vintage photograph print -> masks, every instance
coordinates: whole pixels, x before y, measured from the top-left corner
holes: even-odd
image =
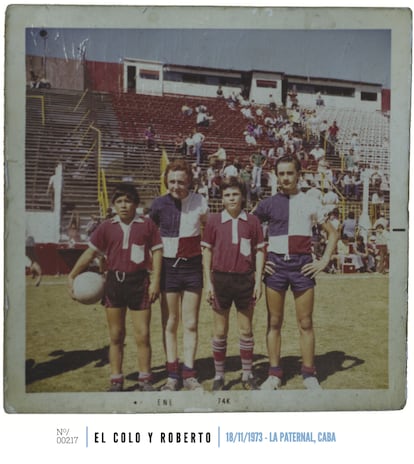
[[[127,413],[397,410],[404,407],[406,399],[406,346],[408,251],[408,203],[411,19],[409,9],[320,8],[23,6],[9,6],[6,19],[5,168],[5,410],[10,413]]]

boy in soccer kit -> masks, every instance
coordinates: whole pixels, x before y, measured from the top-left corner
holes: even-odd
[[[252,320],[254,308],[262,293],[262,275],[264,263],[265,244],[261,225],[259,220],[254,216],[245,212],[243,206],[246,201],[245,183],[239,177],[227,177],[220,186],[224,210],[220,213],[210,214],[203,235],[202,243],[203,249],[203,265],[206,284],[205,288],[207,299],[214,311],[214,335],[212,341],[212,346],[215,369],[215,376],[212,390],[223,390],[225,383],[224,378],[230,310],[234,302],[237,311],[237,316],[240,336],[239,343],[242,368],[242,384],[245,389],[252,390],[257,390],[258,386],[252,371],[254,341],[252,327]]]
[[[277,390],[282,384],[283,372],[280,365],[281,331],[283,322],[285,295],[290,285],[294,296],[297,320],[299,329],[302,360],[301,372],[305,387],[309,389],[320,389],[314,362],[315,338],[312,319],[314,300],[315,276],[327,267],[338,238],[338,233],[327,219],[324,208],[320,201],[301,192],[297,186],[300,174],[300,163],[296,157],[284,156],[277,161],[275,168],[279,189],[277,194],[261,201],[254,212],[261,222],[268,222],[268,231],[269,235],[265,271],[266,298],[268,313],[267,343],[270,366],[267,379],[261,386],[261,390]],[[320,261],[313,261],[311,251],[312,225],[318,222],[327,234],[327,245]]]
[[[167,383],[160,388],[164,391],[178,391],[182,386],[189,390],[201,390],[202,386],[197,379],[197,375],[195,367],[195,358],[198,341],[198,322],[203,284],[203,276],[201,242],[201,227],[205,223],[208,213],[208,202],[201,194],[191,191],[193,177],[191,167],[185,160],[177,159],[169,163],[164,174],[164,183],[168,190],[166,194],[155,199],[151,207],[150,216],[159,227],[163,245],[162,273],[161,278],[161,307],[165,341],[165,348],[167,360]],[[181,365],[178,354],[178,328],[181,321],[183,332],[183,356]]]
[[[139,374],[138,384],[141,391],[153,391],[151,367],[151,351],[150,334],[151,304],[159,297],[162,251],[162,243],[158,229],[152,220],[135,214],[139,201],[139,196],[134,186],[127,184],[119,184],[114,190],[112,201],[116,214],[113,218],[106,220],[100,224],[90,237],[89,246],[79,258],[68,277],[68,289],[73,298],[73,282],[76,276],[86,269],[96,256],[105,255],[107,266],[103,303],[105,307],[110,339],[109,358],[111,373],[109,392],[122,391],[124,380],[122,365],[125,335],[126,311],[130,309],[134,333],[137,345]],[[151,269],[151,279],[148,277]]]

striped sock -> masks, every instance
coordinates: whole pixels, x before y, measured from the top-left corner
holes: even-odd
[[[110,377],[110,382],[113,383],[123,383],[124,379],[124,378],[123,374],[112,374]]]
[[[213,338],[212,343],[212,347],[214,362],[216,378],[220,377],[224,377],[225,369],[225,362],[227,347],[227,338]]]
[[[168,377],[179,380],[181,378],[180,371],[180,364],[178,359],[173,362],[167,362],[166,367],[167,365],[167,369]]]
[[[252,370],[253,362],[253,355],[254,341],[253,336],[249,338],[240,338],[239,342],[241,362],[242,364],[242,380],[244,381],[248,379],[251,374]]]
[[[270,366],[268,371],[268,375],[277,377],[280,379],[284,378],[283,377],[283,371],[281,367],[279,366]]]
[[[303,377],[303,379],[305,379],[309,377],[316,377],[316,370],[315,366],[310,367],[303,365],[302,365],[301,369],[301,373]]]
[[[182,378],[185,379],[196,377],[197,374],[195,369],[189,367],[184,364],[183,363],[182,370]]]
[[[142,382],[152,382],[153,378],[153,377],[152,373],[140,372],[138,378],[139,381]]]

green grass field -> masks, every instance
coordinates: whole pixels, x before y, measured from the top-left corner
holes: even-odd
[[[316,365],[323,389],[386,389],[388,385],[388,276],[376,274],[357,274],[335,275],[321,274],[317,279],[314,319],[316,335]],[[104,309],[99,305],[84,306],[71,300],[67,293],[65,277],[43,277],[40,287],[35,287],[30,277],[26,282],[26,392],[104,392],[108,384],[109,368],[107,356],[108,338]],[[286,390],[303,389],[300,371],[299,341],[292,298],[290,292],[286,302],[282,347],[282,359],[286,380],[282,388]],[[199,379],[206,390],[210,390],[214,373],[210,343],[212,332],[212,311],[203,301],[200,314],[197,365]],[[265,339],[266,329],[266,310],[264,296],[257,305],[254,318],[255,354],[255,371],[261,382],[265,379],[268,365]],[[153,305],[151,330],[153,354],[152,362],[157,388],[165,382],[165,359],[162,342],[159,301]],[[235,314],[233,309],[228,344],[228,353],[226,381],[228,390],[242,389],[240,381],[241,368],[238,350],[238,337]],[[133,391],[137,376],[136,349],[132,331],[127,329],[124,360],[125,388]]]

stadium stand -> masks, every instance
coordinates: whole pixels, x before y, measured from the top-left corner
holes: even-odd
[[[159,194],[160,170],[160,160],[164,149],[168,157],[174,157],[174,140],[178,133],[188,136],[196,126],[196,106],[205,105],[214,119],[209,126],[197,128],[206,136],[204,147],[205,155],[213,153],[219,142],[226,150],[228,158],[238,157],[241,162],[246,161],[255,149],[247,145],[244,138],[247,122],[239,108],[231,109],[225,99],[174,95],[169,94],[161,96],[127,93],[118,94],[50,89],[27,89],[26,113],[26,207],[28,211],[50,209],[51,203],[47,193],[48,182],[58,161],[64,164],[64,177],[62,199],[63,210],[60,224],[67,225],[73,206],[79,211],[82,229],[92,214],[101,214],[97,191],[98,179],[98,164],[104,169],[108,192],[115,182],[130,180],[138,185],[143,205],[147,206],[153,198]],[[319,107],[318,112],[319,119],[336,120],[340,129],[338,140],[334,150],[326,156],[332,167],[338,171],[342,171],[341,156],[351,148],[352,134],[357,133],[361,151],[361,160],[368,166],[389,174],[389,149],[388,145],[389,119],[381,113],[326,107]],[[147,149],[144,138],[144,131],[150,124],[155,128],[159,150]],[[361,210],[361,201],[347,200],[342,203],[343,216],[351,209],[358,215]],[[305,150],[310,150],[314,141],[309,138],[305,121],[301,129]],[[258,140],[258,146],[268,149],[274,145],[264,133]],[[192,115],[183,115],[181,110],[184,104],[194,109]],[[221,206],[219,200],[210,199],[211,209],[216,210]],[[262,106],[261,124],[270,111],[266,106]],[[389,195],[386,191],[384,211],[388,212]],[[285,120],[290,116],[283,107],[280,112]],[[206,155],[201,169],[207,169]],[[264,195],[270,194],[270,187],[265,187]]]

